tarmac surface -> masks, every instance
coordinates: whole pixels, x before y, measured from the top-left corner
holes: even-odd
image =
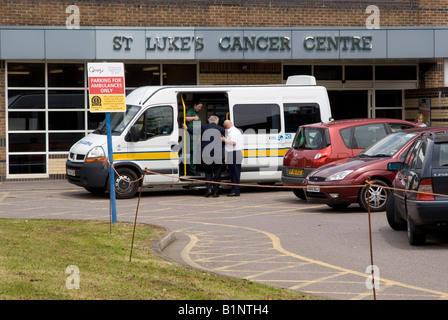
[[[297,202],[291,192],[278,189],[263,190],[258,188],[242,190],[241,197],[226,197],[227,190],[222,190],[220,198],[203,198],[204,191],[193,191],[180,188],[163,190],[144,189],[139,206],[137,222],[163,226],[168,232],[156,242],[156,251],[167,259],[202,270],[227,276],[240,278],[336,300],[373,300],[372,290],[366,286],[366,279],[370,276],[362,270],[348,268],[341,265],[308,257],[308,252],[303,253],[294,239],[292,220],[300,217],[316,219],[318,215],[314,210],[327,206],[306,204],[291,206],[284,204],[290,201]],[[109,195],[94,195],[81,188],[60,180],[37,181],[0,183],[0,218],[49,219],[77,219],[110,220]],[[385,299],[447,299],[446,293],[408,285],[384,279],[379,297]],[[138,198],[116,201],[118,222],[134,222]],[[304,239],[302,248],[312,248]],[[362,266],[369,264],[367,258]]]

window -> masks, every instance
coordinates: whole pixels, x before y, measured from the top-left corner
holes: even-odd
[[[42,154],[27,154],[23,155],[9,155],[9,174],[42,174],[46,172],[46,156]]]
[[[417,80],[417,66],[413,65],[414,66],[375,66],[375,80]]]
[[[345,66],[345,80],[373,80],[373,66]]]
[[[373,124],[369,125],[356,126],[354,129],[354,137],[356,148],[360,148],[364,149],[386,136],[387,134],[384,124]]]
[[[420,141],[422,140],[416,140],[418,141],[414,142],[407,152],[405,163],[407,168],[410,168],[413,164],[415,161],[416,155],[422,142]]]
[[[125,83],[126,87],[135,87],[151,85],[160,85],[160,65],[154,64],[153,65],[149,64],[125,64]]]
[[[339,132],[342,139],[344,143],[347,148],[352,148],[350,142],[353,130],[353,127],[350,127],[342,129]]]
[[[399,109],[375,109],[375,118],[383,118],[402,119],[403,117],[403,112],[401,108]]]
[[[403,90],[375,90],[375,118],[389,118],[402,119],[403,117],[402,113],[403,113]]]
[[[319,105],[315,103],[308,104],[294,103],[285,103],[284,106],[285,132],[296,132],[298,127],[305,124],[309,124],[319,122],[321,122],[320,112]]]
[[[316,65],[314,68],[314,74],[316,78],[316,80],[342,80],[342,66],[326,66]]]
[[[310,65],[284,65],[283,68],[283,80],[287,80],[289,76],[300,75],[312,75],[312,66]]]
[[[407,124],[399,123],[389,123],[389,125],[392,133],[393,132],[399,131],[407,129],[414,128],[413,126]]]
[[[8,130],[7,136],[8,146],[8,168],[7,172],[10,174],[46,174],[47,170],[47,158],[46,131],[47,126],[46,117],[45,80],[45,64],[41,63],[9,63],[7,66],[7,91],[8,110],[7,114]]]
[[[448,143],[443,143],[439,144],[436,144],[436,148],[437,146],[439,150],[439,156],[438,167],[447,167],[448,165]]]
[[[178,64],[172,65],[168,64],[163,66],[163,85],[193,85],[197,84],[197,64]]]
[[[320,128],[313,128],[301,127],[298,131],[294,139],[292,146],[293,148],[298,149],[305,150],[303,149],[312,150],[319,150],[324,148],[330,144],[328,130]]]
[[[410,165],[411,169],[422,169],[424,160],[426,153],[426,148],[427,144],[425,142],[421,142],[420,146],[419,147],[415,149],[414,156]]]
[[[18,112],[9,112],[8,125],[9,131],[18,131],[39,130],[45,130],[45,112],[29,111],[20,111]]]
[[[8,63],[7,70],[8,87],[41,87],[45,86],[45,65],[42,63]]]
[[[251,133],[275,133],[280,131],[280,109],[278,105],[274,104],[242,104],[234,106],[234,125],[245,133],[250,133],[245,130],[251,130]]]
[[[72,64],[62,63],[58,64],[52,63],[48,63],[48,86],[51,87],[69,88],[72,87],[82,88],[85,86],[84,71],[84,64]]]
[[[105,113],[89,113],[89,106],[86,67],[84,62],[73,63],[59,62],[6,62],[6,90],[7,110],[6,114],[7,132],[7,178],[33,175],[38,178],[49,176],[49,158],[61,159],[66,155],[73,144],[84,136],[97,129],[105,118]],[[197,84],[197,64],[135,64],[125,64],[127,93],[134,88],[145,85],[176,84]],[[145,134],[164,134],[173,129],[172,109],[161,109],[165,118],[170,114],[171,123],[168,123],[167,129],[160,127],[149,127]]]
[[[86,135],[87,91],[85,87],[85,63],[7,63],[7,89],[8,111],[7,115],[8,127],[8,175],[16,175],[35,174],[47,176],[48,172],[48,158],[53,153],[66,153],[75,142]]]
[[[376,108],[395,107],[402,107],[402,90],[376,90],[375,93],[375,104]]]
[[[173,130],[173,108],[169,106],[162,106],[148,109],[141,117],[137,120],[136,125],[139,130],[140,141],[146,140],[157,136],[166,135],[170,135]]]
[[[348,148],[359,149],[364,149],[368,147],[374,143],[378,141],[387,135],[386,129],[384,124],[373,124],[363,125],[341,129],[340,134],[345,144]],[[351,136],[353,131],[353,137]]]

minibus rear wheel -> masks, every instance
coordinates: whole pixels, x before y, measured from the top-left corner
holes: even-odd
[[[133,170],[129,168],[124,167],[122,168],[116,168],[115,181],[115,197],[118,199],[128,199],[134,197],[138,190],[139,186],[138,176]],[[108,188],[110,191],[110,184],[108,184]]]

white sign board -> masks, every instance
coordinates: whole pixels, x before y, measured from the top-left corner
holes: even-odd
[[[90,111],[93,112],[126,112],[125,96],[124,63],[87,63],[88,75]]]

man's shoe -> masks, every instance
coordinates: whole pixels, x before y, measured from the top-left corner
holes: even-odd
[[[226,195],[228,196],[227,197],[241,196],[239,195],[241,194],[234,193],[230,193]]]
[[[213,197],[219,197],[219,194],[217,193],[213,193]]]
[[[207,190],[205,194],[205,197],[208,197],[212,195],[212,192],[209,190]]]

